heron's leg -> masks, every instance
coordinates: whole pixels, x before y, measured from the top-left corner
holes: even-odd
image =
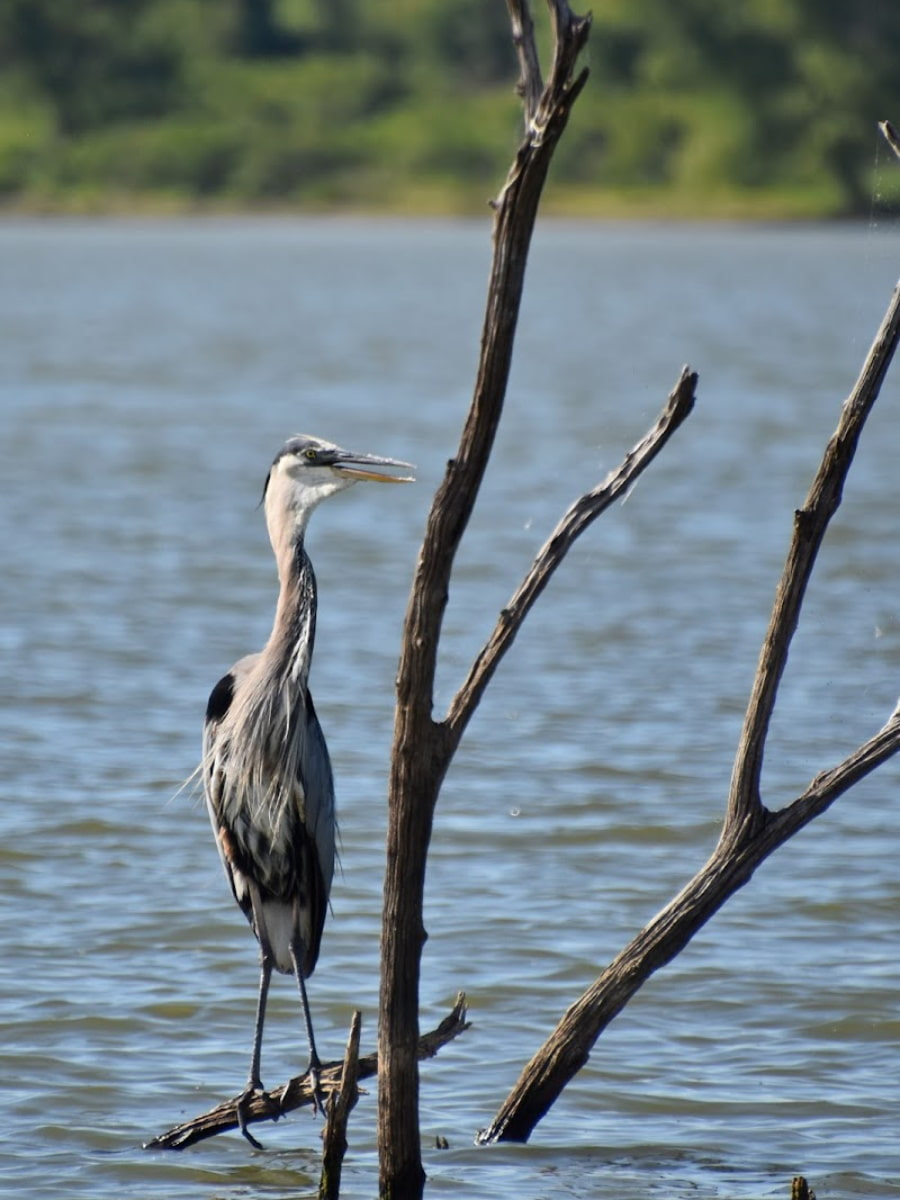
[[[248,1090],[262,1091],[261,1074],[261,1050],[267,998],[273,967],[272,951],[261,943],[260,964],[260,978],[250,1071],[247,1086]]]
[[[310,1009],[307,995],[303,965],[305,954],[305,948],[299,925],[299,906],[295,900],[294,913],[294,928],[290,944],[290,951],[295,975],[299,988],[309,1049],[309,1061],[307,1071],[312,1092],[313,1110],[325,1115],[319,1084],[319,1073],[321,1064],[316,1047]]]
[[[261,1080],[261,1050],[267,999],[274,961],[262,913],[258,890],[252,886],[251,893],[255,930],[260,944],[260,980],[249,1077],[247,1084],[236,1103],[236,1114],[239,1128],[244,1137],[257,1149],[263,1149],[262,1145],[248,1130],[246,1120],[246,1103],[255,1094],[264,1091]]]

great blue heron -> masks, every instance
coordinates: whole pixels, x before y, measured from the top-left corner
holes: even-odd
[[[280,588],[272,631],[263,651],[240,659],[211,691],[204,726],[202,769],[205,796],[221,860],[231,888],[259,943],[261,974],[249,1077],[237,1105],[238,1122],[245,1138],[259,1146],[246,1127],[244,1104],[261,1087],[260,1060],[266,1001],[273,968],[297,977],[309,1047],[309,1077],[317,1107],[319,1066],[305,984],[316,964],[333,873],[335,853],[335,813],[331,762],[308,687],[317,611],[316,579],[303,540],[310,514],[321,501],[359,481],[408,482],[412,477],[388,473],[378,468],[408,469],[411,464],[388,458],[352,453],[322,439],[300,434],[288,440],[271,463],[264,490],[265,517],[278,569]]]

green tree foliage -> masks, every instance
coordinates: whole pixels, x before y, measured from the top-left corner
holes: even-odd
[[[237,0],[237,16],[234,40],[234,47],[237,53],[247,57],[279,57],[297,54],[303,49],[304,43],[302,37],[280,25],[276,19],[273,0]]]
[[[482,0],[456,0],[456,3],[433,5],[426,13],[424,22],[429,52],[447,75],[458,84],[477,88],[500,84],[508,84],[516,78],[516,58],[510,35],[510,24],[505,4],[486,2]]]
[[[503,0],[198,0],[5,0],[0,9],[0,188],[8,202],[103,206],[111,200],[187,203],[195,196],[232,205],[263,203],[460,210],[480,206],[496,190],[520,129],[514,92],[516,64]],[[820,215],[869,211],[875,122],[886,116],[900,121],[900,5],[879,0],[745,0],[741,5],[695,0],[607,0],[597,12],[587,60],[592,73],[556,162],[550,201],[580,211],[734,212]],[[535,20],[547,20],[542,6],[534,3]]]
[[[591,112],[592,134],[566,141],[567,166],[627,187],[644,178],[688,191],[742,189],[806,190],[830,197],[833,211],[865,211],[871,191],[872,133],[877,120],[900,109],[900,6],[873,0],[747,0],[739,5],[718,5],[705,0],[682,0],[675,6],[648,0],[608,4],[598,15],[592,43],[601,55],[597,86],[585,97]]]
[[[74,136],[117,122],[162,116],[179,102],[182,52],[175,39],[160,35],[146,18],[153,0],[6,0],[0,11],[0,61],[6,70],[18,70],[36,94],[46,100],[60,134]]]

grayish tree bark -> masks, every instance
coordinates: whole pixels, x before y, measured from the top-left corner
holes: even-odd
[[[468,721],[494,671],[529,610],[573,540],[643,470],[692,408],[696,377],[685,369],[657,425],[606,483],[574,504],[500,617],[495,630],[442,721],[432,715],[437,652],[454,557],[472,511],[487,464],[503,406],[532,230],[551,158],[587,74],[576,74],[576,62],[589,34],[589,19],[576,17],[563,0],[548,0],[555,44],[550,76],[546,86],[541,78],[530,13],[524,0],[508,0],[520,71],[519,89],[525,109],[525,136],[495,206],[494,252],[474,395],[458,449],[432,502],[406,614],[397,685],[397,702],[390,782],[382,936],[382,972],[379,1017],[379,1078],[378,1133],[381,1196],[409,1200],[422,1194],[425,1177],[421,1160],[416,1053],[421,953],[426,935],[422,918],[425,871],[434,811],[442,781]]]
[[[425,938],[422,916],[426,858],[438,793],[460,733],[432,716],[437,650],[454,557],[476,499],[502,411],[532,229],[550,159],[586,75],[574,76],[576,59],[587,37],[590,22],[575,18],[565,3],[551,3],[557,45],[552,76],[546,87],[541,84],[528,5],[509,0],[522,74],[520,86],[526,109],[526,134],[495,207],[494,251],[475,392],[459,447],[433,500],[407,609],[399,668],[391,770],[382,935],[382,972],[379,1015],[379,1060],[378,1136],[381,1196],[409,1200],[421,1195],[425,1178],[421,1160],[416,1057],[421,953]]]
[[[596,1039],[653,972],[672,960],[734,892],[748,882],[757,866],[857,782],[900,749],[900,709],[894,711],[883,728],[838,765],[817,776],[802,795],[774,813],[767,810],[760,796],[760,779],[769,724],[810,576],[830,521],[837,510],[863,426],[877,398],[900,337],[900,287],[898,283],[853,391],[843,406],[836,431],[829,442],[803,506],[794,513],[793,535],[761,652],[735,760],[722,832],[713,856],[691,881],[625,948],[565,1014],[549,1038],[528,1063],[488,1129],[479,1134],[479,1142],[525,1141],[588,1057]]]

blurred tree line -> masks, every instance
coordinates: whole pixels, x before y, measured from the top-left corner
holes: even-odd
[[[505,0],[31,0],[2,0],[0,18],[0,196],[8,205],[82,207],[207,204],[461,211],[482,206],[499,184],[521,128]],[[554,173],[556,206],[581,211],[824,215],[870,212],[879,118],[900,119],[900,4],[895,0],[744,0],[740,5],[698,0],[606,0],[596,13],[589,51],[592,79],[577,106]],[[883,185],[900,189],[888,170]]]

